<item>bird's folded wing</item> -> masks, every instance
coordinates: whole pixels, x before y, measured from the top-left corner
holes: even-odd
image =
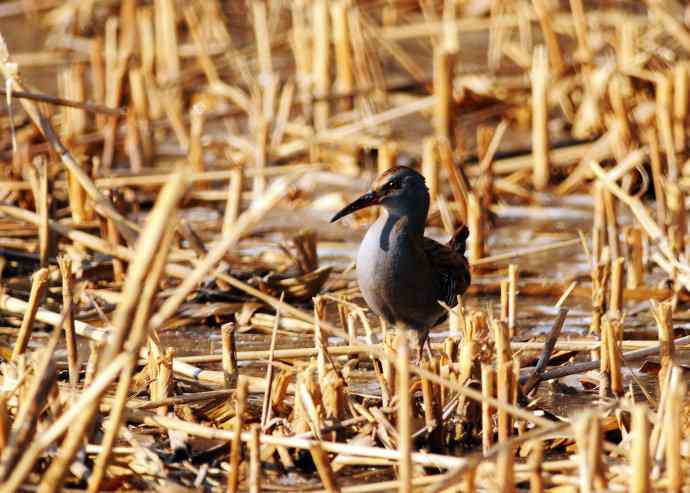
[[[453,307],[456,303],[456,297],[465,292],[470,283],[470,274],[469,265],[465,257],[460,253],[446,245],[439,243],[432,239],[424,237],[423,240],[423,248],[430,263],[434,269],[439,274],[442,284],[442,291],[444,294],[444,301]]]

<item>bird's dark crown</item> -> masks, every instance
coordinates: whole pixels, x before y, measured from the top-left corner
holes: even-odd
[[[425,180],[423,176],[415,170],[406,166],[396,166],[387,170],[377,177],[372,184],[372,190],[379,190],[394,182],[397,180],[401,180],[407,177],[415,177],[425,184]]]

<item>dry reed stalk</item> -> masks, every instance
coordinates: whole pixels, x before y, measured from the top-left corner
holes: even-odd
[[[82,426],[84,410],[90,406],[92,401],[100,396],[117,376],[125,364],[127,355],[121,354],[106,368],[66,411],[44,432],[34,436],[30,444],[23,452],[22,458],[12,472],[12,476],[0,487],[0,491],[14,491],[20,487],[26,477],[31,471],[40,454],[69,429],[76,426]],[[64,455],[60,455],[54,460],[63,462],[63,467],[68,467],[70,459]],[[76,446],[83,444],[83,435],[79,435]],[[61,453],[64,452],[67,442],[63,442]]]
[[[601,263],[603,251],[606,243],[606,218],[604,198],[605,191],[603,186],[599,183],[595,183],[592,190],[594,206],[592,230],[592,262],[595,264]]]
[[[0,456],[0,477],[2,481],[0,489],[3,493],[16,491],[22,481],[30,471],[16,466],[23,459],[26,449],[30,447],[35,437],[40,415],[43,411],[57,378],[54,355],[61,331],[59,323],[53,330],[46,346],[40,355],[34,371],[34,375],[29,382],[19,404],[8,438]],[[17,476],[21,476],[19,482],[11,483]]]
[[[378,174],[381,174],[395,166],[397,158],[398,146],[396,142],[390,141],[385,141],[378,147],[377,162],[377,166]]]
[[[20,354],[25,352],[29,342],[37,312],[45,294],[45,289],[49,279],[49,270],[46,268],[42,268],[35,272],[32,278],[31,291],[27,306],[27,310],[24,313],[12,353],[11,359],[16,361]]]
[[[336,0],[330,4],[331,12],[331,19],[333,27],[333,38],[335,59],[336,75],[335,87],[338,92],[348,94],[353,92],[355,88],[354,82],[353,63],[352,56],[350,30],[348,23],[348,12],[351,7],[350,0]],[[342,111],[347,111],[352,109],[352,98],[344,98],[338,103],[339,107]]]
[[[601,424],[596,414],[591,411],[587,411],[575,421],[573,425],[578,452],[578,459],[580,471],[579,480],[579,485],[582,492],[592,492],[601,490],[607,488],[607,482],[605,474],[604,465],[602,459],[603,449]]]
[[[106,347],[102,358],[101,365],[108,364],[112,358],[121,351],[125,343],[133,335],[128,332],[133,329],[130,325],[138,314],[137,310],[142,293],[142,286],[153,284],[151,280],[151,273],[155,267],[153,259],[166,257],[168,251],[164,251],[165,240],[174,224],[170,219],[175,216],[175,211],[186,190],[188,185],[183,172],[180,170],[169,177],[168,183],[160,193],[154,208],[147,218],[147,224],[137,244],[137,253],[133,256],[122,291],[123,297],[113,318],[113,329],[109,343]],[[129,340],[128,344],[134,344],[133,340]],[[144,331],[144,326],[138,330]],[[135,342],[143,343],[143,340]],[[162,255],[162,250],[166,255]]]
[[[623,313],[624,291],[624,283],[623,285],[625,259],[622,257],[617,257],[612,263],[610,285],[610,294],[608,304],[609,312],[613,317],[618,317]]]
[[[243,183],[244,175],[242,167],[237,166],[232,169],[232,175],[229,181],[227,198],[225,211],[223,219],[222,236],[227,236],[238,219],[240,215]]]
[[[616,139],[613,139],[612,143],[614,153],[619,159],[628,153],[632,140],[630,124],[628,118],[629,110],[626,105],[624,92],[628,93],[626,85],[630,85],[625,77],[621,75],[615,75],[609,84],[608,91],[609,98],[618,126],[614,127],[617,131]]]
[[[407,334],[402,333],[397,336],[397,356],[396,360],[398,409],[397,415],[398,429],[398,448],[400,455],[398,474],[400,482],[398,491],[402,493],[412,493],[413,466],[412,455],[413,450],[412,435],[412,398],[410,392],[409,347],[409,343],[407,339]]]
[[[39,235],[39,243],[40,267],[48,267],[50,258],[55,256],[57,251],[57,245],[54,235],[49,228],[49,221],[54,214],[52,210],[52,188],[49,182],[47,162],[43,156],[37,156],[30,170],[30,179],[32,183],[33,194],[36,205],[36,212],[41,216],[41,222],[38,229]]]
[[[190,128],[190,142],[188,154],[188,159],[191,170],[199,173],[203,173],[205,167],[204,162],[204,153],[202,141],[203,132],[205,117],[205,107],[203,103],[197,103],[192,106],[190,113],[191,117]]]
[[[542,440],[538,439],[528,442],[530,452],[529,455],[528,464],[531,470],[530,473],[530,493],[543,493],[544,489],[544,482],[542,465],[544,457],[544,444]]]
[[[592,301],[592,322],[590,328],[591,333],[596,334],[600,333],[601,319],[606,310],[606,301],[607,287],[609,275],[609,263],[602,264],[595,264],[592,268],[591,274],[592,284],[592,289],[591,293]]]
[[[607,329],[607,325],[610,325],[608,319],[605,315],[601,320],[600,333],[600,348],[598,354],[600,359],[599,363],[599,395],[601,399],[608,398],[610,395],[611,379],[609,349],[611,332]],[[592,352],[592,361],[597,356],[596,352]]]
[[[174,390],[173,365],[173,360],[175,351],[174,348],[168,347],[157,362],[158,367],[156,384],[157,388],[157,399],[163,401],[171,397]],[[169,411],[169,406],[165,404],[157,408],[158,415],[166,415]]]
[[[471,234],[469,240],[469,260],[472,265],[477,265],[477,261],[483,258],[485,254],[484,223],[483,218],[484,215],[481,210],[479,200],[475,194],[471,192],[467,194],[467,223]]]
[[[132,99],[133,116],[135,117],[136,130],[138,131],[138,139],[141,145],[144,161],[147,162],[153,157],[154,147],[154,143],[152,137],[151,123],[149,117],[149,105],[147,95],[147,91],[144,74],[140,68],[134,68],[129,71],[128,81]]]
[[[438,154],[436,148],[436,138],[432,137],[427,137],[423,139],[422,164],[422,172],[429,190],[430,199],[431,203],[435,203],[439,192],[439,163]]]
[[[326,0],[314,0],[312,10],[313,46],[313,67],[314,95],[318,98],[325,98],[330,92],[330,87],[331,83],[330,76],[330,30],[329,13],[328,9],[329,5]],[[317,131],[322,131],[328,128],[328,122],[330,114],[330,106],[327,99],[321,99],[314,104],[314,126]]]
[[[453,118],[453,77],[455,58],[455,54],[451,52],[442,44],[438,44],[434,47],[433,60],[433,93],[435,97],[435,101],[433,115],[433,124],[435,136],[439,142],[446,142],[451,143],[454,141]]]
[[[248,391],[248,383],[244,375],[238,377],[237,389],[235,397],[235,425],[232,431],[230,448],[231,447],[229,462],[230,462],[230,471],[228,476],[227,493],[237,493],[239,485],[240,470],[240,466],[242,455],[242,442],[241,437],[242,433],[243,415],[245,410]]]
[[[448,141],[440,140],[436,139],[436,149],[438,153],[440,161],[448,174],[448,179],[453,197],[456,204],[458,218],[461,223],[469,225],[468,210],[468,203],[469,187],[462,173],[457,169],[453,160],[453,156],[452,149]]]
[[[658,376],[659,388],[663,389],[663,383],[667,381],[670,371],[673,366],[674,356],[674,342],[673,319],[673,304],[669,301],[661,303],[653,304],[653,314],[657,325],[659,345],[660,369]]]
[[[675,246],[677,252],[684,252],[684,246],[683,242],[687,232],[687,216],[685,204],[685,195],[677,184],[669,180],[665,185],[666,193],[667,218],[669,226],[677,228],[678,241],[675,242],[671,239],[672,246]]]
[[[602,339],[602,347],[606,348],[607,352],[606,356],[602,353],[602,358],[606,357],[608,361],[607,369],[609,373],[610,381],[610,391],[614,396],[621,397],[624,390],[621,370],[622,364],[621,357],[620,344],[623,328],[620,319],[611,319],[604,317],[603,331],[606,335]],[[604,338],[607,343],[603,344]]]
[[[444,442],[443,438],[442,413],[440,398],[437,386],[427,379],[422,378],[423,408],[426,428],[429,435],[428,441],[430,449],[434,451],[438,451],[442,450]],[[431,361],[423,361],[422,366],[428,371],[438,374],[438,360],[435,359]]]
[[[673,138],[672,111],[672,85],[671,81],[668,77],[661,75],[657,75],[656,92],[656,123],[664,150],[666,155],[666,162],[668,173],[668,177],[671,182],[675,182],[679,176],[679,171]]]
[[[533,184],[536,190],[544,190],[548,185],[550,177],[548,123],[548,105],[547,100],[549,77],[549,61],[545,48],[540,45],[535,48],[530,76],[532,85],[532,158],[534,163],[533,174]],[[543,0],[534,0],[535,5],[543,2]],[[555,73],[559,72],[554,63]]]
[[[60,140],[49,121],[35,103],[22,98],[21,102],[23,107],[33,122],[37,126],[48,142],[58,155],[66,169],[71,173],[94,202],[94,206],[99,213],[114,220],[120,232],[126,239],[129,244],[133,243],[135,236],[134,231],[136,230],[130,222],[116,211],[95,185],[91,179],[84,171]],[[24,90],[23,85],[17,80],[18,74],[11,66],[7,49],[4,39],[0,38],[0,71],[6,79],[12,80],[13,86],[20,90]]]
[[[511,442],[507,442],[501,449],[496,460],[496,478],[495,478],[497,490],[506,493],[516,493],[516,488],[514,470],[514,450]]]
[[[496,347],[496,390],[497,400],[502,403],[506,404],[512,401],[512,357],[510,348],[509,329],[505,324],[499,321],[493,321],[494,338]],[[498,435],[499,443],[507,441],[512,433],[512,418],[503,406],[497,408],[498,422]]]
[[[570,6],[573,16],[573,22],[578,44],[578,49],[576,55],[577,59],[584,64],[587,65],[591,63],[593,59],[592,50],[588,39],[587,26],[587,19],[582,0],[570,0]]]
[[[121,245],[123,244],[121,236],[114,221],[110,218],[106,218],[106,226],[107,238],[110,243],[114,245]],[[120,259],[115,257],[112,259],[113,275],[116,282],[120,282],[124,281],[125,275],[125,263]],[[120,213],[124,212],[124,200],[120,192],[113,190],[110,195],[113,205]]]
[[[507,324],[509,315],[509,282],[506,278],[500,281],[500,320]]]
[[[320,444],[316,443],[310,450],[311,455],[325,490],[329,493],[336,493],[340,491],[335,480],[334,473],[327,455],[324,451]]]
[[[518,291],[517,287],[518,279],[518,274],[517,265],[513,264],[510,264],[508,270],[508,315],[507,320],[509,332],[509,335],[511,339],[517,335],[516,326],[516,313],[517,295]]]
[[[477,490],[476,485],[477,467],[469,467],[464,474],[462,479],[463,491],[466,493],[476,493]]]
[[[315,444],[319,442],[326,452],[353,456],[379,458],[399,461],[401,457],[400,451],[378,447],[314,440],[302,438],[277,436],[263,434],[260,438],[262,445],[273,445],[308,450]],[[184,431],[191,435],[216,440],[231,440],[236,432],[216,428],[182,420],[168,416],[163,417],[147,412],[130,409],[127,416],[130,420],[152,426]],[[445,469],[467,466],[468,462],[465,458],[428,453],[416,452],[412,454],[412,461],[424,467],[439,467]],[[249,432],[243,432],[240,436],[241,442],[248,442],[250,438]]]
[[[665,460],[666,464],[666,474],[667,486],[666,491],[670,493],[680,493],[683,488],[683,478],[685,474],[681,450],[681,444],[683,440],[683,430],[684,402],[686,395],[686,388],[687,384],[683,378],[674,378],[673,373],[670,378],[664,417],[664,426],[666,434]],[[682,375],[682,371],[676,371],[678,367],[674,367],[673,371],[678,375]]]
[[[317,366],[319,381],[323,382],[326,376],[328,360],[327,347],[327,335],[323,334],[321,322],[325,317],[326,304],[324,299],[318,296],[314,298],[314,318],[315,322],[314,327],[314,342],[317,349]]]
[[[491,265],[518,258],[565,248],[581,244],[583,241],[578,238],[556,242],[545,245],[512,250],[511,252],[503,253],[485,257],[470,263],[474,266],[484,266]]]
[[[222,346],[222,366],[225,379],[225,384],[226,388],[230,388],[233,386],[238,374],[237,365],[237,359],[235,339],[236,335],[235,324],[231,322],[223,326],[221,330]]]
[[[240,216],[233,226],[214,247],[205,258],[197,263],[193,271],[188,269],[178,270],[179,274],[184,280],[172,296],[166,300],[151,320],[152,329],[159,328],[168,318],[172,316],[180,305],[206,275],[211,270],[222,260],[229,248],[236,244],[242,236],[285,196],[288,191],[288,186],[298,177],[294,175],[287,179],[280,179],[274,182],[260,199],[255,200],[252,206]],[[263,300],[268,300],[269,297],[234,278],[225,275],[220,278],[234,287],[238,287]],[[281,306],[282,313],[289,315],[297,314],[302,319],[305,315],[300,311],[271,297],[273,307]],[[313,322],[313,318],[308,316],[307,321]]]
[[[684,153],[686,149],[686,125],[688,114],[688,80],[689,76],[687,63],[683,62],[676,64],[673,70],[673,126],[675,149],[677,153]]]
[[[632,410],[631,424],[632,430],[631,462],[630,493],[648,493],[651,489],[650,475],[651,471],[650,442],[650,428],[647,416],[647,407],[643,404],[635,404]]]
[[[67,356],[69,380],[74,390],[77,388],[79,380],[79,367],[78,348],[76,338],[74,318],[74,304],[73,295],[74,277],[72,271],[72,263],[70,258],[65,256],[59,256],[58,260],[62,281],[62,293],[63,307],[62,311],[64,319],[65,342],[67,351]]]
[[[552,25],[552,15],[549,10],[545,0],[532,0],[533,5],[541,27],[548,52],[548,58],[554,73],[558,78],[565,71],[565,65],[561,49],[559,45],[557,37]],[[540,48],[536,48],[535,53]]]
[[[628,253],[627,251],[626,283],[627,289],[636,289],[644,284],[644,253],[642,235],[642,230],[638,227],[630,227],[625,230],[625,237]]]
[[[619,240],[619,231],[617,221],[617,215],[616,202],[612,194],[608,191],[604,189],[603,194],[604,214],[605,212],[606,222],[607,244],[611,258],[616,259],[620,256],[621,250]]]
[[[111,453],[121,425],[130,385],[140,350],[148,336],[151,310],[166,263],[168,255],[175,233],[176,223],[169,219],[176,216],[176,210],[188,187],[181,171],[171,175],[168,185],[161,191],[154,207],[148,217],[137,247],[137,254],[129,267],[123,289],[123,296],[113,317],[112,335],[101,358],[101,365],[107,364],[124,349],[129,356],[129,362],[121,375],[102,442],[102,449],[96,460],[93,473],[89,480],[89,492],[99,491],[106,472]],[[167,397],[172,378],[172,354],[165,353],[170,360],[167,368],[159,368],[157,392],[161,398]]]
[[[482,395],[484,398],[482,405],[482,449],[485,455],[493,446],[494,442],[494,421],[493,417],[494,413],[494,409],[486,398],[491,398],[495,397],[495,376],[496,372],[492,366],[488,364],[481,364],[481,371]]]
[[[249,466],[248,489],[250,493],[259,493],[261,490],[261,459],[260,454],[261,450],[260,443],[260,424],[254,424],[250,427],[249,454],[250,461]]]
[[[522,391],[524,395],[529,395],[532,390],[538,385],[542,378],[557,342],[566,319],[569,309],[560,307],[558,316],[552,326],[547,339],[543,346],[543,350],[535,367],[534,372],[526,381],[522,387]],[[516,381],[519,381],[519,374]]]
[[[7,402],[7,398],[3,393],[0,397],[0,457],[7,446],[9,442],[10,438],[10,428],[11,424],[10,417],[8,410]]]
[[[95,377],[101,352],[104,345],[104,343],[93,340],[89,340],[89,356],[86,363],[85,373],[83,385],[85,389],[91,385]]]

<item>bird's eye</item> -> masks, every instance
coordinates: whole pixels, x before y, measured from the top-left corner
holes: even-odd
[[[399,179],[395,179],[390,181],[386,184],[386,188],[391,189],[397,189],[401,188],[401,182]]]

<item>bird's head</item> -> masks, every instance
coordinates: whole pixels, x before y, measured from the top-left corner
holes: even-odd
[[[373,182],[371,190],[348,205],[336,214],[330,221],[333,222],[360,209],[375,205],[380,205],[384,207],[391,213],[398,215],[418,215],[425,218],[429,207],[429,193],[423,176],[411,168],[404,166],[396,166],[384,172]]]

